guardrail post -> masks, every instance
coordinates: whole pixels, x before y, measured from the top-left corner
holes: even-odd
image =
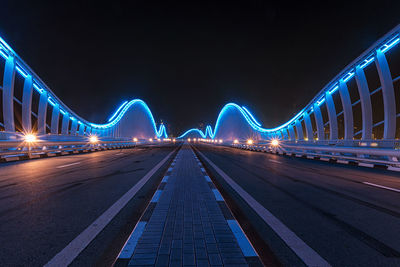
[[[38,126],[38,133],[39,135],[43,135],[46,134],[46,122],[47,104],[47,93],[44,91],[43,91],[40,96],[38,114],[38,118],[37,122]]]
[[[351,101],[348,89],[346,83],[341,79],[339,82],[339,91],[342,103],[343,108],[344,120],[344,125],[345,129],[344,136],[344,140],[348,141],[353,140],[354,131],[353,120],[353,115]]]
[[[383,139],[395,139],[396,123],[396,107],[394,91],[392,79],[389,67],[385,55],[379,48],[376,52],[376,58],[375,62],[377,67],[378,72],[382,88],[382,92],[384,105],[384,135]]]
[[[336,110],[335,107],[332,96],[328,91],[325,95],[327,109],[328,113],[330,130],[330,140],[337,140],[338,138],[337,118]]]
[[[53,108],[52,111],[51,128],[51,133],[54,134],[58,134],[59,122],[59,115],[60,111],[59,106],[57,103]]]
[[[370,140],[372,137],[372,108],[369,90],[366,78],[363,69],[357,65],[356,70],[355,77],[360,97],[362,114],[362,140]]]
[[[3,114],[4,128],[6,132],[15,132],[14,115],[14,105],[13,101],[14,93],[15,69],[15,61],[14,57],[10,55],[7,59],[5,65],[4,75],[3,82],[3,97],[2,95],[3,101]]]
[[[313,108],[314,112],[315,122],[316,120],[317,134],[318,140],[324,140],[325,138],[324,133],[324,129],[323,120],[320,108],[318,105],[319,104],[314,104]]]
[[[32,107],[31,109],[32,103],[33,84],[33,80],[31,75],[27,75],[27,76],[24,81],[23,93],[22,102],[22,126],[25,133],[30,133],[32,130],[31,116],[32,112]]]

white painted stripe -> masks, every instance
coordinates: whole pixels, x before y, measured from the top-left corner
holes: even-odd
[[[217,201],[224,201],[223,197],[222,196],[218,190],[216,189],[212,189],[212,193],[213,192],[215,197]]]
[[[359,162],[358,165],[359,166],[373,168],[374,166],[374,164],[368,163]]]
[[[270,159],[269,160],[269,161],[280,164],[282,164],[282,162],[276,160]]]
[[[162,182],[166,183],[168,180],[169,176],[164,176],[164,177],[161,182],[164,183]]]
[[[398,167],[389,166],[388,169],[388,170],[395,171],[399,172],[400,170],[400,168]]]
[[[215,169],[218,173],[247,203],[273,230],[304,263],[309,266],[332,266],[315,251],[310,247],[285,225],[269,211],[258,202],[248,193],[242,188],[238,184],[204,155],[203,153],[199,152],[202,157]]]
[[[73,240],[62,250],[51,259],[45,266],[67,266],[78,256],[80,252],[84,250],[89,244],[107,225],[120,211],[135,195],[143,186],[154,174],[169,158],[175,151],[172,151],[152,169],[140,180],[127,192],[81,233]]]
[[[330,158],[320,158],[321,161],[328,161],[326,162],[330,161]]]
[[[71,166],[76,165],[82,163],[80,162],[77,162],[73,163],[59,166],[55,167],[57,168],[62,168]]]
[[[347,164],[350,163],[346,160],[337,160],[337,163],[343,164]]]
[[[152,199],[151,200],[152,203],[158,202],[159,199],[161,195],[162,191],[163,190],[156,190],[156,192],[154,194]]]
[[[130,259],[132,256],[138,241],[142,234],[145,228],[146,224],[147,223],[143,221],[139,221],[137,225],[135,227],[129,238],[120,253],[118,257],[120,259]]]
[[[114,154],[116,155],[120,155],[125,154],[121,152],[121,153]]]
[[[206,175],[204,176],[207,182],[212,182],[212,181],[208,175]]]
[[[227,220],[229,226],[234,235],[235,236],[240,248],[241,248],[242,252],[245,257],[250,257],[257,256],[257,255],[254,249],[247,238],[243,231],[239,225],[236,220]]]
[[[396,189],[394,188],[388,187],[381,185],[376,184],[367,182],[361,182],[364,184],[380,188],[385,189],[396,192],[399,192],[400,194],[400,189]]]

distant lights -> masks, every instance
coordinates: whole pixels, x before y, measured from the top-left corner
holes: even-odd
[[[36,135],[35,135],[31,133],[27,133],[29,134],[25,134],[24,137],[24,141],[28,143],[32,143],[37,141],[37,139]]]
[[[138,142],[138,140],[135,136],[135,138],[133,138],[133,142]]]
[[[149,142],[153,142],[153,139],[151,138],[150,137]]]
[[[239,143],[238,139],[236,139],[232,142],[235,144],[238,144]]]
[[[89,138],[90,143],[97,143],[98,141],[98,137],[94,135],[91,135]]]
[[[247,142],[248,145],[252,145],[254,143],[252,139],[248,139]]]
[[[273,139],[271,140],[271,144],[274,148],[275,147],[279,146],[279,140],[277,139]]]

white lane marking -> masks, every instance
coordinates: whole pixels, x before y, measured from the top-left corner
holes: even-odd
[[[130,259],[134,251],[138,241],[142,234],[145,228],[146,224],[146,222],[142,221],[140,221],[136,226],[131,234],[131,235],[124,246],[118,257],[120,259]]]
[[[74,163],[63,165],[58,166],[55,168],[62,168],[71,166],[76,165],[82,163],[80,162],[76,162]]]
[[[125,154],[121,152],[121,153],[114,154],[116,155],[120,155]]]
[[[232,231],[234,235],[235,236],[240,248],[241,248],[242,252],[245,257],[250,257],[257,256],[257,255],[254,249],[245,235],[243,231],[236,220],[227,220],[227,222]]]
[[[135,195],[143,186],[154,174],[170,157],[175,151],[172,151],[152,169],[140,180],[127,192],[111,206],[90,225],[63,249],[50,260],[45,266],[68,266],[89,244],[107,225],[120,211]]]
[[[219,201],[224,201],[223,197],[222,196],[218,190],[216,189],[212,189],[212,191],[214,195],[216,200]]]
[[[282,162],[276,160],[270,159],[268,160],[275,163],[281,164]]]
[[[248,193],[235,182],[224,172],[212,162],[202,153],[199,151],[200,155],[214,168],[217,172],[247,203],[273,230],[292,250],[307,266],[332,266],[315,251],[310,247],[293,232],[269,211],[265,208],[258,202]]]
[[[367,182],[361,182],[364,184],[380,188],[385,189],[396,192],[399,192],[400,194],[400,189],[396,189],[394,188],[388,187],[381,185],[376,184]]]
[[[152,199],[151,200],[152,203],[158,202],[159,199],[161,195],[162,191],[163,190],[156,190],[156,192],[154,194]]]

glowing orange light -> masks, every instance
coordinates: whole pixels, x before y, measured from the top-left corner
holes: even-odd
[[[247,142],[248,145],[252,145],[253,144],[253,140],[252,139],[248,139]]]
[[[37,140],[37,139],[36,135],[32,134],[26,134],[24,137],[25,142],[30,143],[36,142]]]
[[[98,137],[93,135],[91,137],[90,135],[89,141],[92,143],[97,143],[98,141]]]
[[[271,144],[271,145],[275,147],[279,145],[279,140],[277,139],[272,139]]]

